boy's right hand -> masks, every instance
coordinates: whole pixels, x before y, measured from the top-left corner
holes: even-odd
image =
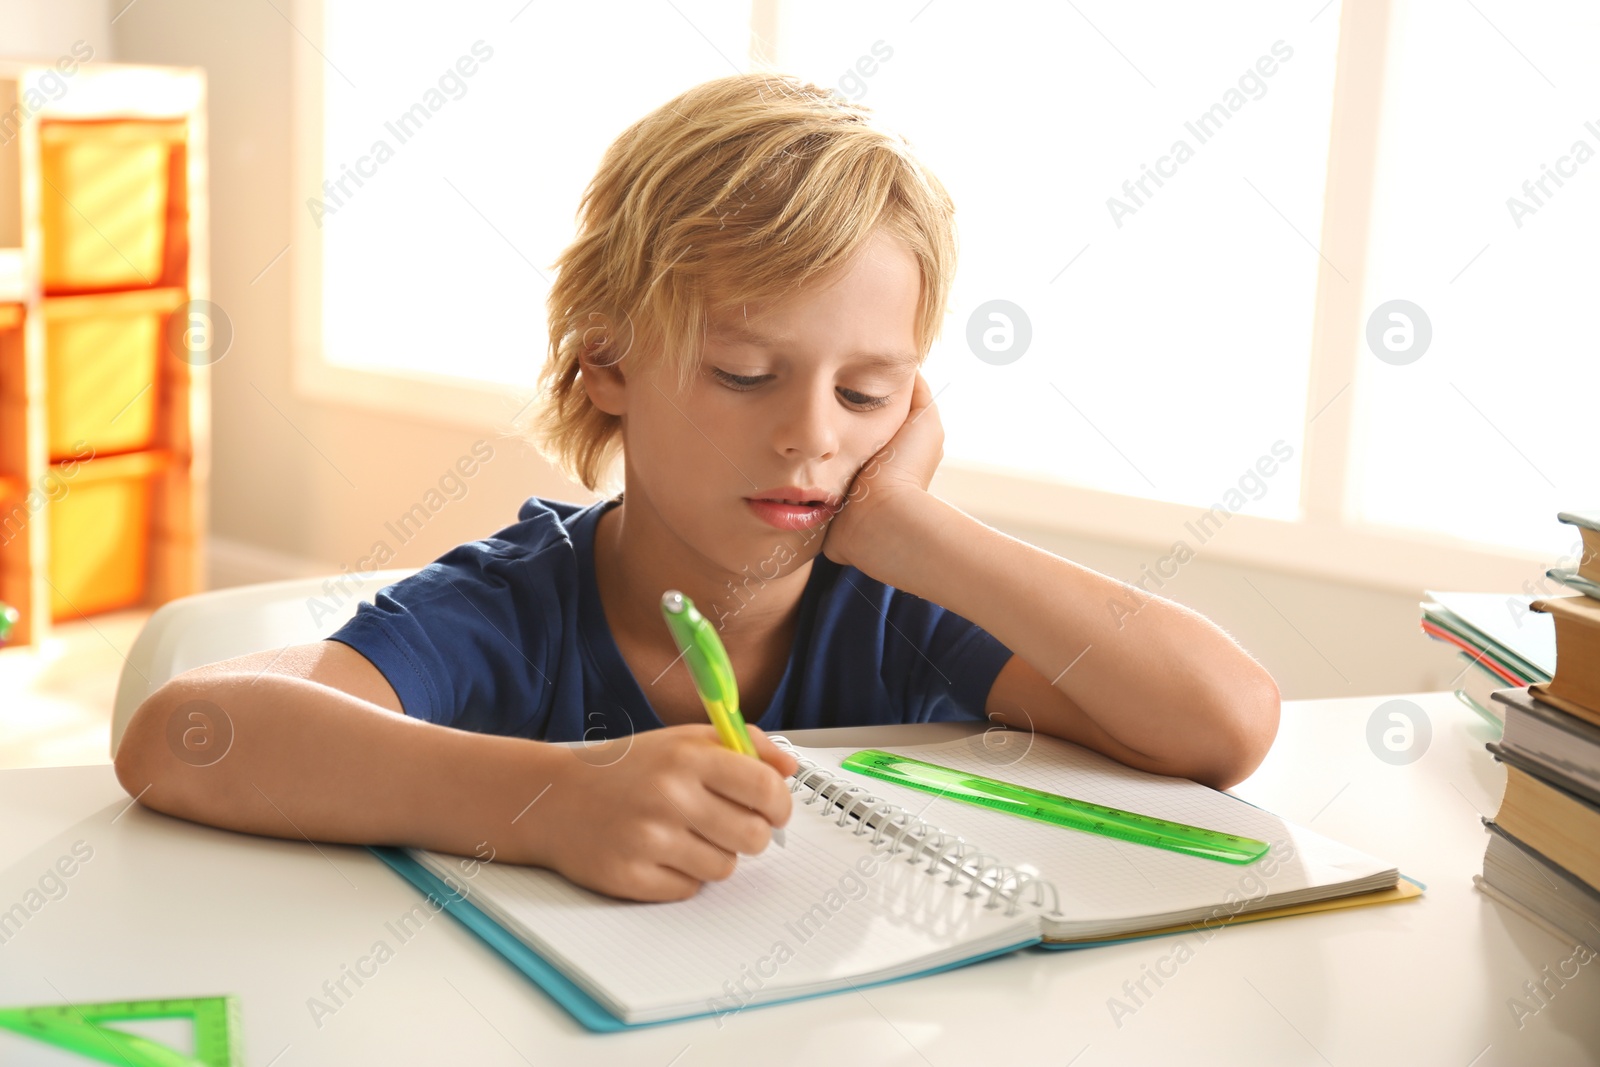
[[[614,896],[641,901],[683,900],[694,895],[704,881],[725,879],[734,872],[737,853],[756,854],[768,847],[773,828],[787,823],[793,802],[785,779],[797,771],[797,761],[752,725],[747,729],[761,759],[755,760],[724,747],[710,723],[664,727],[569,751],[569,758],[541,803],[527,814],[542,821],[539,865],[553,869],[579,885]]]

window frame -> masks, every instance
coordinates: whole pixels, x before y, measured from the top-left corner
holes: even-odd
[[[1424,588],[1523,590],[1542,581],[1549,560],[1539,553],[1356,520],[1350,475],[1354,406],[1349,395],[1361,349],[1361,303],[1376,171],[1384,64],[1390,20],[1389,0],[1342,4],[1311,339],[1299,520],[1289,521],[1236,513],[1196,555],[1215,562],[1264,568],[1388,592],[1419,594]],[[435,373],[344,366],[324,358],[321,315],[322,263],[320,232],[305,209],[303,191],[322,186],[324,60],[315,48],[291,47],[291,382],[296,394],[316,402],[349,406],[436,424],[479,428],[501,424],[531,397],[531,389]],[[1203,508],[1119,494],[957,460],[945,460],[934,479],[931,490],[981,520],[1028,530],[1032,535],[1089,538],[1146,551],[1153,569]],[[752,0],[752,57],[770,57],[778,0]],[[324,0],[293,0],[293,17],[298,27],[321,30]]]

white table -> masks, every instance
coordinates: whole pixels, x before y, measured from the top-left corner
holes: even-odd
[[[1176,950],[1176,936],[1064,953],[1030,950],[920,980],[739,1013],[719,1026],[710,1018],[611,1035],[590,1035],[462,925],[440,916],[402,945],[384,927],[417,904],[417,892],[364,849],[251,837],[187,823],[130,804],[108,766],[0,771],[0,908],[10,908],[79,839],[95,853],[0,949],[0,1006],[234,993],[241,999],[246,1061],[251,1067],[373,1063],[635,1063],[659,1066],[713,1063],[988,1064],[998,1056],[1026,1064],[1110,1064],[1558,1065],[1600,1062],[1600,959],[1590,963],[1519,1029],[1507,1003],[1573,948],[1473,889],[1487,839],[1478,817],[1498,807],[1504,772],[1482,748],[1490,729],[1447,693],[1409,694],[1431,722],[1432,742],[1416,762],[1397,767],[1369,749],[1366,724],[1384,697],[1286,703],[1279,739],[1265,765],[1234,793],[1388,861],[1428,887],[1416,901],[1226,927],[1202,945],[1132,1014],[1115,1023],[1108,1001]],[[315,1023],[307,1001],[384,938],[395,952],[334,1015]],[[882,744],[882,730],[791,732],[799,744]],[[967,727],[890,727],[939,735]]]

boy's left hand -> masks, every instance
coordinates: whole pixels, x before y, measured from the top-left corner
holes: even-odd
[[[884,536],[883,516],[896,506],[927,492],[931,479],[943,457],[944,431],[928,384],[919,369],[916,375],[910,407],[904,422],[889,442],[863,464],[849,487],[842,508],[831,521],[822,548],[825,557],[837,563],[865,569],[861,562],[865,557],[863,539]]]

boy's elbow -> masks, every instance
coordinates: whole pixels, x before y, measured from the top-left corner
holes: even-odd
[[[194,695],[192,683],[180,676],[161,685],[140,704],[128,721],[113,758],[113,767],[119,783],[129,795],[150,806],[147,791],[161,779],[165,771],[170,770],[170,760],[163,761],[160,749],[166,742],[166,725],[173,709]]]
[[[1234,686],[1224,698],[1214,720],[1219,722],[1219,734],[1227,739],[1212,766],[1193,780],[1216,789],[1230,789],[1255,773],[1278,735],[1278,715],[1283,706],[1283,697],[1278,691],[1278,684],[1265,669],[1259,669],[1258,677],[1248,685]]]
[[[1250,777],[1266,758],[1276,738],[1281,714],[1281,694],[1274,679],[1265,669],[1260,669],[1257,683],[1235,694],[1226,705],[1225,716],[1233,742],[1229,747],[1231,758],[1207,784],[1218,789],[1226,789]]]
[[[113,767],[119,783],[129,795],[138,798],[152,782],[146,749],[149,721],[159,717],[158,704],[164,704],[165,690],[164,686],[151,693],[138,707],[127,723],[113,758]]]

